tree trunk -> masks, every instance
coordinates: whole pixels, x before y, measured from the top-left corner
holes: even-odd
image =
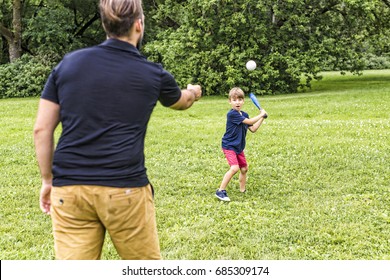
[[[22,38],[22,15],[21,17],[22,11],[21,0],[13,0],[13,14],[12,29],[7,28],[0,23],[0,32],[6,39],[8,44],[9,54],[9,58],[10,62],[12,62],[21,56],[22,52],[21,42]]]
[[[22,11],[21,0],[13,0],[13,23],[12,21],[13,29],[13,39],[10,43],[9,51],[10,59],[11,62],[20,57],[22,53],[21,41],[22,39],[22,17],[21,15]]]

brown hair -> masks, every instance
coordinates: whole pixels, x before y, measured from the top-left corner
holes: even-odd
[[[229,100],[231,100],[233,98],[245,99],[244,98],[245,95],[242,89],[238,87],[236,87],[232,88],[229,92]]]
[[[128,34],[136,19],[142,19],[143,15],[142,0],[100,0],[99,9],[100,7],[100,13],[104,29],[109,37],[120,37]]]

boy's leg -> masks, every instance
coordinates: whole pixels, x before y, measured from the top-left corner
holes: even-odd
[[[226,172],[224,176],[220,186],[217,190],[215,194],[215,196],[219,199],[223,201],[230,201],[230,199],[226,191],[227,186],[231,179],[234,175],[239,169],[238,165],[234,165],[233,167],[232,165],[228,172]]]
[[[221,183],[219,190],[226,190],[228,184],[232,178],[239,170],[239,166],[238,165],[234,165],[230,167],[230,168],[225,174]]]
[[[246,191],[246,183],[247,177],[246,175],[248,170],[247,167],[243,167],[240,169],[239,180],[240,188],[240,192],[242,192],[242,193]]]
[[[243,152],[236,156],[239,164],[240,172],[239,176],[240,192],[242,192],[242,193],[246,191],[246,184],[247,176],[248,166],[244,152]]]
[[[240,170],[239,163],[237,155],[234,151],[230,150],[223,149],[223,151],[227,160],[229,165],[230,165],[230,169],[226,172],[220,185],[219,190],[226,190],[228,184],[234,175]]]

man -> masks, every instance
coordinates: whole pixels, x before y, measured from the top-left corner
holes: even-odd
[[[56,259],[100,259],[105,233],[107,229],[121,259],[161,259],[158,239],[153,198],[153,189],[146,174],[144,162],[144,142],[147,125],[154,107],[159,100],[166,107],[178,110],[188,109],[201,95],[201,88],[197,85],[188,85],[186,89],[180,90],[172,76],[159,65],[149,62],[139,52],[137,48],[141,43],[144,31],[144,18],[141,0],[100,0],[100,9],[103,25],[108,39],[100,45],[80,50],[67,54],[51,73],[43,90],[34,131],[35,148],[42,179],[42,186],[40,196],[40,207],[43,212],[51,215],[53,226]],[[62,133],[54,152],[54,131],[60,122],[62,126]]]

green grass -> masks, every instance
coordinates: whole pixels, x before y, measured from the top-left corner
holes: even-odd
[[[226,98],[214,97],[203,98],[187,111],[179,112],[157,106],[150,121],[147,137],[146,160],[149,176],[155,188],[158,227],[163,258],[207,260],[214,259],[262,259],[333,260],[360,259],[375,260],[390,259],[390,91],[390,71],[365,71],[363,76],[341,76],[337,73],[324,73],[324,80],[314,83],[312,89],[298,94],[259,97],[270,116],[257,133],[248,133],[246,154],[249,165],[247,192],[244,196],[239,191],[237,175],[228,187],[231,203],[220,202],[214,197],[214,193],[228,167],[220,147],[220,141],[225,129],[226,113],[230,108]],[[33,148],[32,129],[39,99],[0,99],[0,125],[2,129],[0,136],[0,221],[0,259],[54,259],[50,218],[40,213],[38,205],[40,181]],[[119,259],[108,236],[103,253],[103,259]],[[255,108],[247,98],[244,108],[252,117],[256,114]]]

